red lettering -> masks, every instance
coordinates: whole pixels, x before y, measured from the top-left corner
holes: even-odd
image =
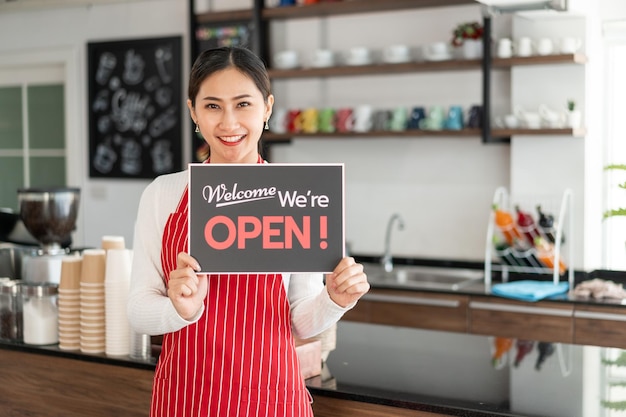
[[[310,216],[303,216],[303,222],[302,229],[299,228],[293,217],[289,216],[285,218],[285,249],[292,249],[293,245],[292,237],[295,236],[298,241],[303,249],[310,249],[310,242],[311,238],[310,227]]]
[[[204,233],[205,240],[209,246],[217,250],[223,250],[228,248],[234,243],[236,235],[236,227],[232,220],[225,216],[215,216],[208,221],[205,226]],[[216,241],[213,237],[213,229],[217,224],[221,224],[225,225],[228,231],[228,235],[226,239],[222,242]]]
[[[275,236],[280,236],[281,232],[280,229],[273,229],[272,224],[285,222],[283,216],[263,216],[263,249],[284,249],[284,243],[280,242],[272,241],[271,238]]]
[[[253,239],[257,237],[261,234],[261,223],[259,219],[253,216],[242,216],[238,218],[238,230],[237,249],[245,249],[245,245],[246,239]],[[250,225],[248,224],[252,225],[252,230],[247,230],[246,225]]]

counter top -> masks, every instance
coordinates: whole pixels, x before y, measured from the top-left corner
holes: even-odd
[[[443,398],[424,396],[358,386],[347,384],[343,384],[334,378],[328,366],[324,365],[321,375],[307,379],[306,384],[313,396],[330,397],[339,399],[401,408],[411,410],[463,417],[517,417],[497,406],[477,402],[475,403]],[[108,356],[104,354],[86,354],[79,351],[60,350],[57,345],[37,346],[16,342],[0,341],[0,349],[32,354],[49,356],[53,358],[62,358],[120,367],[154,371],[156,364],[156,359],[144,360],[134,359],[127,356]]]

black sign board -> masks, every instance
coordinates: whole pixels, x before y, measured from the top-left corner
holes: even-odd
[[[332,272],[344,254],[344,164],[301,165],[297,164],[190,164],[189,175],[189,253],[201,264],[202,272],[211,273]]]
[[[146,39],[88,43],[89,123],[89,177],[140,178],[154,178],[155,176],[180,170],[182,157],[182,126],[181,119],[183,98],[181,83],[181,37]]]

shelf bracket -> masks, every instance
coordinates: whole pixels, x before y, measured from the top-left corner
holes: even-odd
[[[484,8],[483,17],[483,54],[481,63],[482,69],[482,101],[483,107],[482,116],[482,141],[484,144],[505,143],[510,143],[510,137],[496,138],[492,137],[491,120],[491,83],[492,59],[491,43],[492,33],[492,18],[487,8]]]

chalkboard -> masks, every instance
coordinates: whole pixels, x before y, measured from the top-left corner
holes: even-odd
[[[168,38],[146,39],[88,43],[89,123],[89,177],[126,178],[153,178],[159,175],[181,170],[182,164],[182,109],[184,102],[181,84],[181,36]]]

